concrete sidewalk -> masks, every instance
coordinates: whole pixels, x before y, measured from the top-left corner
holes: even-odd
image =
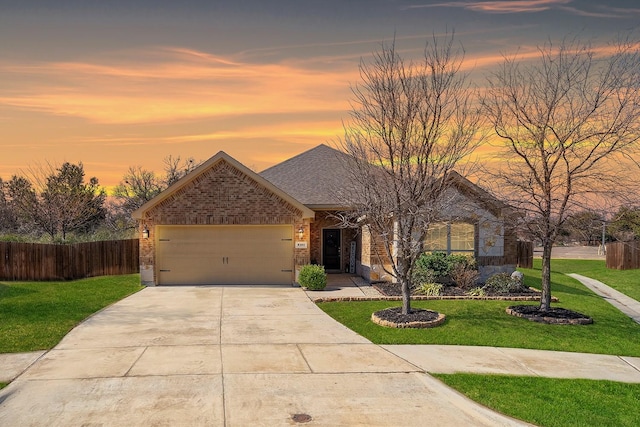
[[[526,424],[493,412],[450,389],[413,364],[368,341],[327,316],[299,288],[221,287],[159,287],[145,289],[92,316],[73,330],[52,350],[43,355],[21,375],[0,392],[0,425],[17,426],[121,425],[134,426],[162,425],[197,426],[295,425],[297,420],[311,419],[311,425],[419,426],[427,423],[440,426],[513,426]]]
[[[525,376],[535,376],[555,378],[578,378],[635,383],[640,383],[640,357],[633,357],[524,349],[472,346],[414,345],[382,345],[385,349],[429,373],[458,373],[495,374]]]
[[[637,323],[640,323],[640,302],[637,301],[597,280],[577,274],[568,274],[568,276],[572,277],[581,282],[585,286],[614,306]]]
[[[0,354],[0,382],[4,382],[7,383],[12,381],[29,367],[37,360],[47,352],[43,351],[36,351],[38,352],[15,353]]]

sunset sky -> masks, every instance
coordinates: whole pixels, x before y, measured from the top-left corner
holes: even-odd
[[[640,4],[635,0],[513,0],[509,1],[303,0],[130,0],[126,1],[62,0],[0,0],[0,177],[5,178],[42,163],[83,162],[88,176],[97,176],[103,186],[114,186],[131,165],[161,172],[163,158],[168,155],[206,159],[222,150],[257,171],[339,136],[349,109],[350,85],[358,81],[358,62],[394,36],[404,57],[419,57],[428,37],[453,29],[466,51],[466,66],[479,86],[503,53],[525,55],[549,39],[557,40],[569,34],[604,44],[621,31],[637,30],[640,25]]]

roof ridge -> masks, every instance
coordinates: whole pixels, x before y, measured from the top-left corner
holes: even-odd
[[[323,143],[320,144],[305,151],[294,156],[284,160],[281,162],[271,166],[258,173],[261,174],[277,167],[279,167],[297,160],[299,158],[306,155],[311,152],[319,149],[323,147],[330,149],[337,152],[342,153],[341,151],[335,149]]]

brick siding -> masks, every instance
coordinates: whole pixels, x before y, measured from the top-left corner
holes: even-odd
[[[141,272],[146,278],[142,277],[143,282],[156,282],[156,275],[153,267],[155,263],[155,225],[281,225],[290,224],[294,229],[295,240],[298,240],[298,227],[309,228],[309,220],[303,220],[300,210],[252,178],[225,161],[221,160],[145,213],[139,224],[139,234],[146,226],[149,231],[149,239],[140,238],[140,252]],[[308,249],[294,249],[295,263],[308,262],[309,253]]]

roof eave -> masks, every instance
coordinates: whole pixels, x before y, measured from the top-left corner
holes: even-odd
[[[337,210],[342,211],[346,211],[353,210],[353,208],[348,206],[333,204],[306,204],[305,206],[315,211],[335,211]]]

